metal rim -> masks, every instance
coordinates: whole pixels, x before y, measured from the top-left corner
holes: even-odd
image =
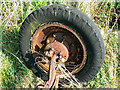
[[[33,36],[32,38],[31,47],[34,58],[35,58],[39,55],[33,52],[40,52],[44,54],[45,52],[45,47],[50,43],[54,43],[52,42],[57,41],[65,45],[67,48],[69,52],[69,57],[67,61],[65,63],[66,68],[73,74],[74,74],[80,71],[84,66],[86,62],[86,49],[84,44],[80,37],[76,34],[75,30],[73,30],[70,28],[62,24],[58,23],[50,23],[52,24],[48,24],[41,27],[37,30],[36,31]],[[41,65],[47,72],[49,69],[49,64],[39,63],[40,67]],[[48,62],[50,61],[48,60],[50,59],[46,58]]]

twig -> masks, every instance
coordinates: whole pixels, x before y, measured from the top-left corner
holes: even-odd
[[[113,25],[111,30],[113,30],[113,29],[117,23],[117,22],[119,18],[119,15],[118,18],[116,14],[116,21],[115,19],[114,25]]]
[[[6,51],[15,57],[22,65],[26,68],[26,67],[20,59],[15,55],[11,52],[7,50],[4,48],[5,52]]]

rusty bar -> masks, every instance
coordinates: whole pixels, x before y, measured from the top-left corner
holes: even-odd
[[[56,78],[56,69],[57,65],[56,62],[57,56],[58,55],[54,54],[51,61],[50,70],[49,79],[44,87],[45,88],[51,88],[54,83],[54,82]]]

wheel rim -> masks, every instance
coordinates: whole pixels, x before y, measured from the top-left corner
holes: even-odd
[[[56,41],[57,41],[65,45],[68,50],[69,54],[69,57],[65,63],[66,68],[73,74],[74,74],[80,71],[84,66],[86,62],[86,49],[84,44],[80,37],[77,35],[75,31],[68,27],[62,24],[54,23],[50,24],[48,24],[41,27],[37,30],[36,31],[33,36],[32,39],[31,43],[31,47],[34,58],[38,57],[39,55],[34,52],[34,51],[43,53],[44,55],[45,53],[45,48],[48,44],[53,43]],[[43,69],[47,70],[45,71],[49,71],[49,63],[48,64],[42,63],[38,63],[38,65],[43,67]],[[49,62],[49,58],[50,59],[48,56],[47,61]],[[39,57],[38,59],[40,59]]]

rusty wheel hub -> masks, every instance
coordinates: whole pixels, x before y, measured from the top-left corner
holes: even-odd
[[[31,47],[33,55],[36,61],[41,61],[38,64],[44,69],[47,71],[49,70],[49,66],[50,60],[52,56],[52,54],[51,49],[52,49],[57,52],[59,57],[59,61],[57,62],[64,63],[65,63],[66,68],[73,74],[77,73],[79,71],[83,68],[86,61],[86,50],[84,45],[82,41],[78,35],[71,29],[64,25],[60,24],[52,23],[53,24],[48,24],[41,27],[34,33],[31,44]],[[40,58],[43,57],[45,58]]]
[[[56,52],[58,55],[60,61],[58,62],[62,63],[66,62],[68,60],[69,54],[68,50],[65,45],[57,41],[53,41],[55,42],[48,44],[45,48],[46,51],[45,54],[46,55],[50,57],[52,57],[54,52]],[[50,49],[51,51],[49,51]],[[53,50],[51,50],[51,49],[52,49]],[[49,54],[48,55],[48,53],[49,53]]]

